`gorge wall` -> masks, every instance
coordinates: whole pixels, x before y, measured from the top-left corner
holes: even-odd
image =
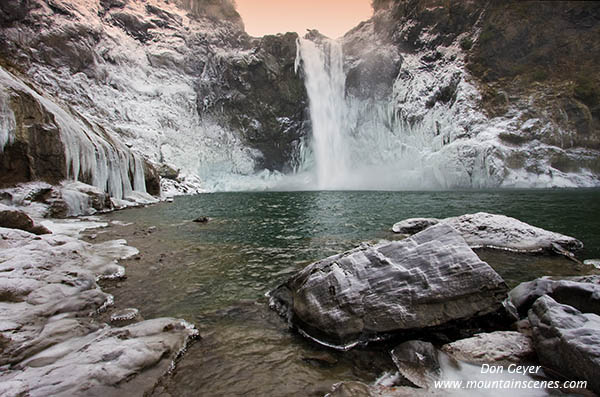
[[[302,41],[295,32],[253,39],[244,32],[242,21],[230,0],[7,0],[0,3],[0,62],[2,81],[0,88],[1,161],[3,186],[35,179],[55,183],[65,178],[80,179],[119,197],[139,189],[158,194],[157,174],[162,176],[162,189],[183,192],[275,188],[433,189],[471,187],[542,187],[597,186],[600,182],[599,64],[600,50],[595,39],[599,33],[600,7],[592,2],[531,2],[513,1],[375,0],[373,17],[350,31],[336,45],[312,30]],[[333,103],[338,125],[316,120],[321,92],[310,92],[310,79],[318,74],[341,93]],[[320,69],[309,70],[310,59],[322,58]],[[141,183],[140,170],[145,171],[145,183]],[[315,43],[312,54],[303,50]]]
[[[292,170],[294,148],[305,131],[304,114],[307,100],[302,81],[294,72],[296,34],[289,34],[253,39],[243,31],[243,24],[231,2],[216,0],[149,1],[91,0],[10,0],[0,5],[1,40],[0,63],[4,72],[32,87],[47,101],[70,113],[78,123],[91,128],[78,128],[83,136],[104,136],[132,153],[144,157],[163,177],[175,179],[181,191],[227,189],[227,175],[253,175],[257,170],[286,171]],[[18,138],[7,143],[3,155],[4,169],[19,168],[22,157],[9,155],[21,147],[30,148],[25,157],[50,157],[57,167],[68,168],[58,147],[46,152],[47,146]],[[50,177],[42,173],[29,172],[5,182],[11,183],[40,178],[54,184],[57,179],[78,176],[62,172]],[[17,105],[5,100],[3,124],[10,123]],[[3,83],[5,97],[13,96],[13,89]],[[56,130],[67,130],[58,120]]]

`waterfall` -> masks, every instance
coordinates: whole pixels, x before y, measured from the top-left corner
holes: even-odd
[[[334,189],[343,187],[343,183],[349,175],[351,158],[346,135],[345,122],[346,111],[345,98],[345,75],[343,69],[343,63],[342,46],[336,41],[330,40],[322,42],[321,46],[307,39],[300,39],[298,45],[299,57],[303,62],[303,68],[305,75],[305,82],[309,100],[309,104],[313,133],[312,147],[316,174],[316,185],[318,189]]]

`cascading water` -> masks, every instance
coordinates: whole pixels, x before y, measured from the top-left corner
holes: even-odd
[[[336,41],[329,40],[323,42],[321,46],[307,39],[300,39],[298,45],[298,54],[296,66],[297,69],[302,58],[309,103],[313,132],[312,148],[314,155],[314,162],[316,169],[316,184],[318,189],[333,189],[341,187],[349,171],[350,155],[344,122],[345,116],[345,75],[343,69],[342,46]]]
[[[422,186],[421,149],[431,143],[412,136],[403,136],[393,129],[395,125],[391,103],[372,101],[367,102],[346,97],[345,88],[346,80],[342,47],[340,42],[323,38],[316,42],[305,38],[298,41],[297,69],[301,66],[304,73],[312,125],[312,140],[310,146],[312,157],[305,160],[307,164],[303,169],[312,169],[313,177],[310,188],[322,190],[363,189],[400,189],[415,186]],[[410,148],[419,147],[411,152]]]

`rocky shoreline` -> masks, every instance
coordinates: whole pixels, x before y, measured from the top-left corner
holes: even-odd
[[[113,312],[114,297],[102,291],[98,284],[99,280],[125,278],[125,270],[117,261],[139,254],[138,250],[126,245],[126,240],[115,240],[92,244],[81,239],[83,230],[107,227],[109,225],[94,217],[62,220],[36,217],[31,207],[39,209],[45,204],[29,204],[28,214],[20,209],[3,205],[0,209],[0,320],[0,369],[0,394],[4,396],[24,396],[121,395],[139,395],[152,390],[163,375],[173,370],[176,362],[199,333],[195,326],[179,319],[162,318],[140,321],[135,309]]]
[[[440,381],[482,379],[503,382],[508,380],[482,375],[514,370],[520,383],[534,379],[544,380],[546,386],[538,390],[560,388],[563,380],[584,381],[562,389],[567,392],[583,392],[581,385],[600,394],[600,385],[594,375],[600,372],[600,316],[600,276],[585,276],[556,281],[545,277],[521,284],[509,292],[502,278],[488,265],[480,260],[470,247],[488,247],[524,252],[544,252],[574,257],[572,250],[583,248],[583,244],[574,238],[543,230],[505,216],[480,213],[443,220],[418,218],[394,224],[394,232],[415,235],[400,241],[363,246],[313,263],[270,292],[270,305],[300,334],[326,346],[346,350],[375,341],[405,341],[392,349],[390,354],[398,369],[396,376],[369,386],[355,382],[337,384],[328,396],[372,396],[439,395],[460,391],[438,386]]]

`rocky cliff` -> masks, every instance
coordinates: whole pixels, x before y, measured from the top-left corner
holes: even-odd
[[[600,172],[598,106],[600,95],[598,62],[600,50],[596,42],[600,27],[600,7],[594,2],[473,1],[413,0],[378,0],[373,2],[374,16],[344,36],[347,75],[346,94],[358,104],[356,129],[360,131],[375,123],[378,128],[398,137],[397,144],[412,160],[408,165],[420,170],[421,179],[429,180],[432,187],[520,186],[524,187],[583,186],[598,185]]]
[[[306,96],[301,79],[294,73],[295,35],[290,34],[253,39],[243,31],[243,23],[230,0],[133,1],[129,0],[9,0],[0,4],[0,67],[51,100],[60,109],[71,114],[80,125],[72,134],[90,137],[102,136],[155,165],[167,177],[203,182],[201,188],[208,189],[225,175],[234,174],[249,175],[258,170],[284,171],[292,168],[294,148],[305,131],[304,120]],[[57,144],[46,145],[36,140],[8,140],[2,159],[5,170],[17,170],[5,183],[19,182],[37,178],[53,183],[67,176],[89,183],[88,178],[67,172],[69,167],[64,148]],[[13,100],[3,102],[3,124],[7,123],[24,108]],[[36,166],[24,167],[20,164],[32,159],[23,151],[40,153],[32,158],[53,163],[49,170]],[[23,116],[33,118],[36,129],[48,125],[35,113]],[[3,90],[9,95],[10,88],[3,84]]]

